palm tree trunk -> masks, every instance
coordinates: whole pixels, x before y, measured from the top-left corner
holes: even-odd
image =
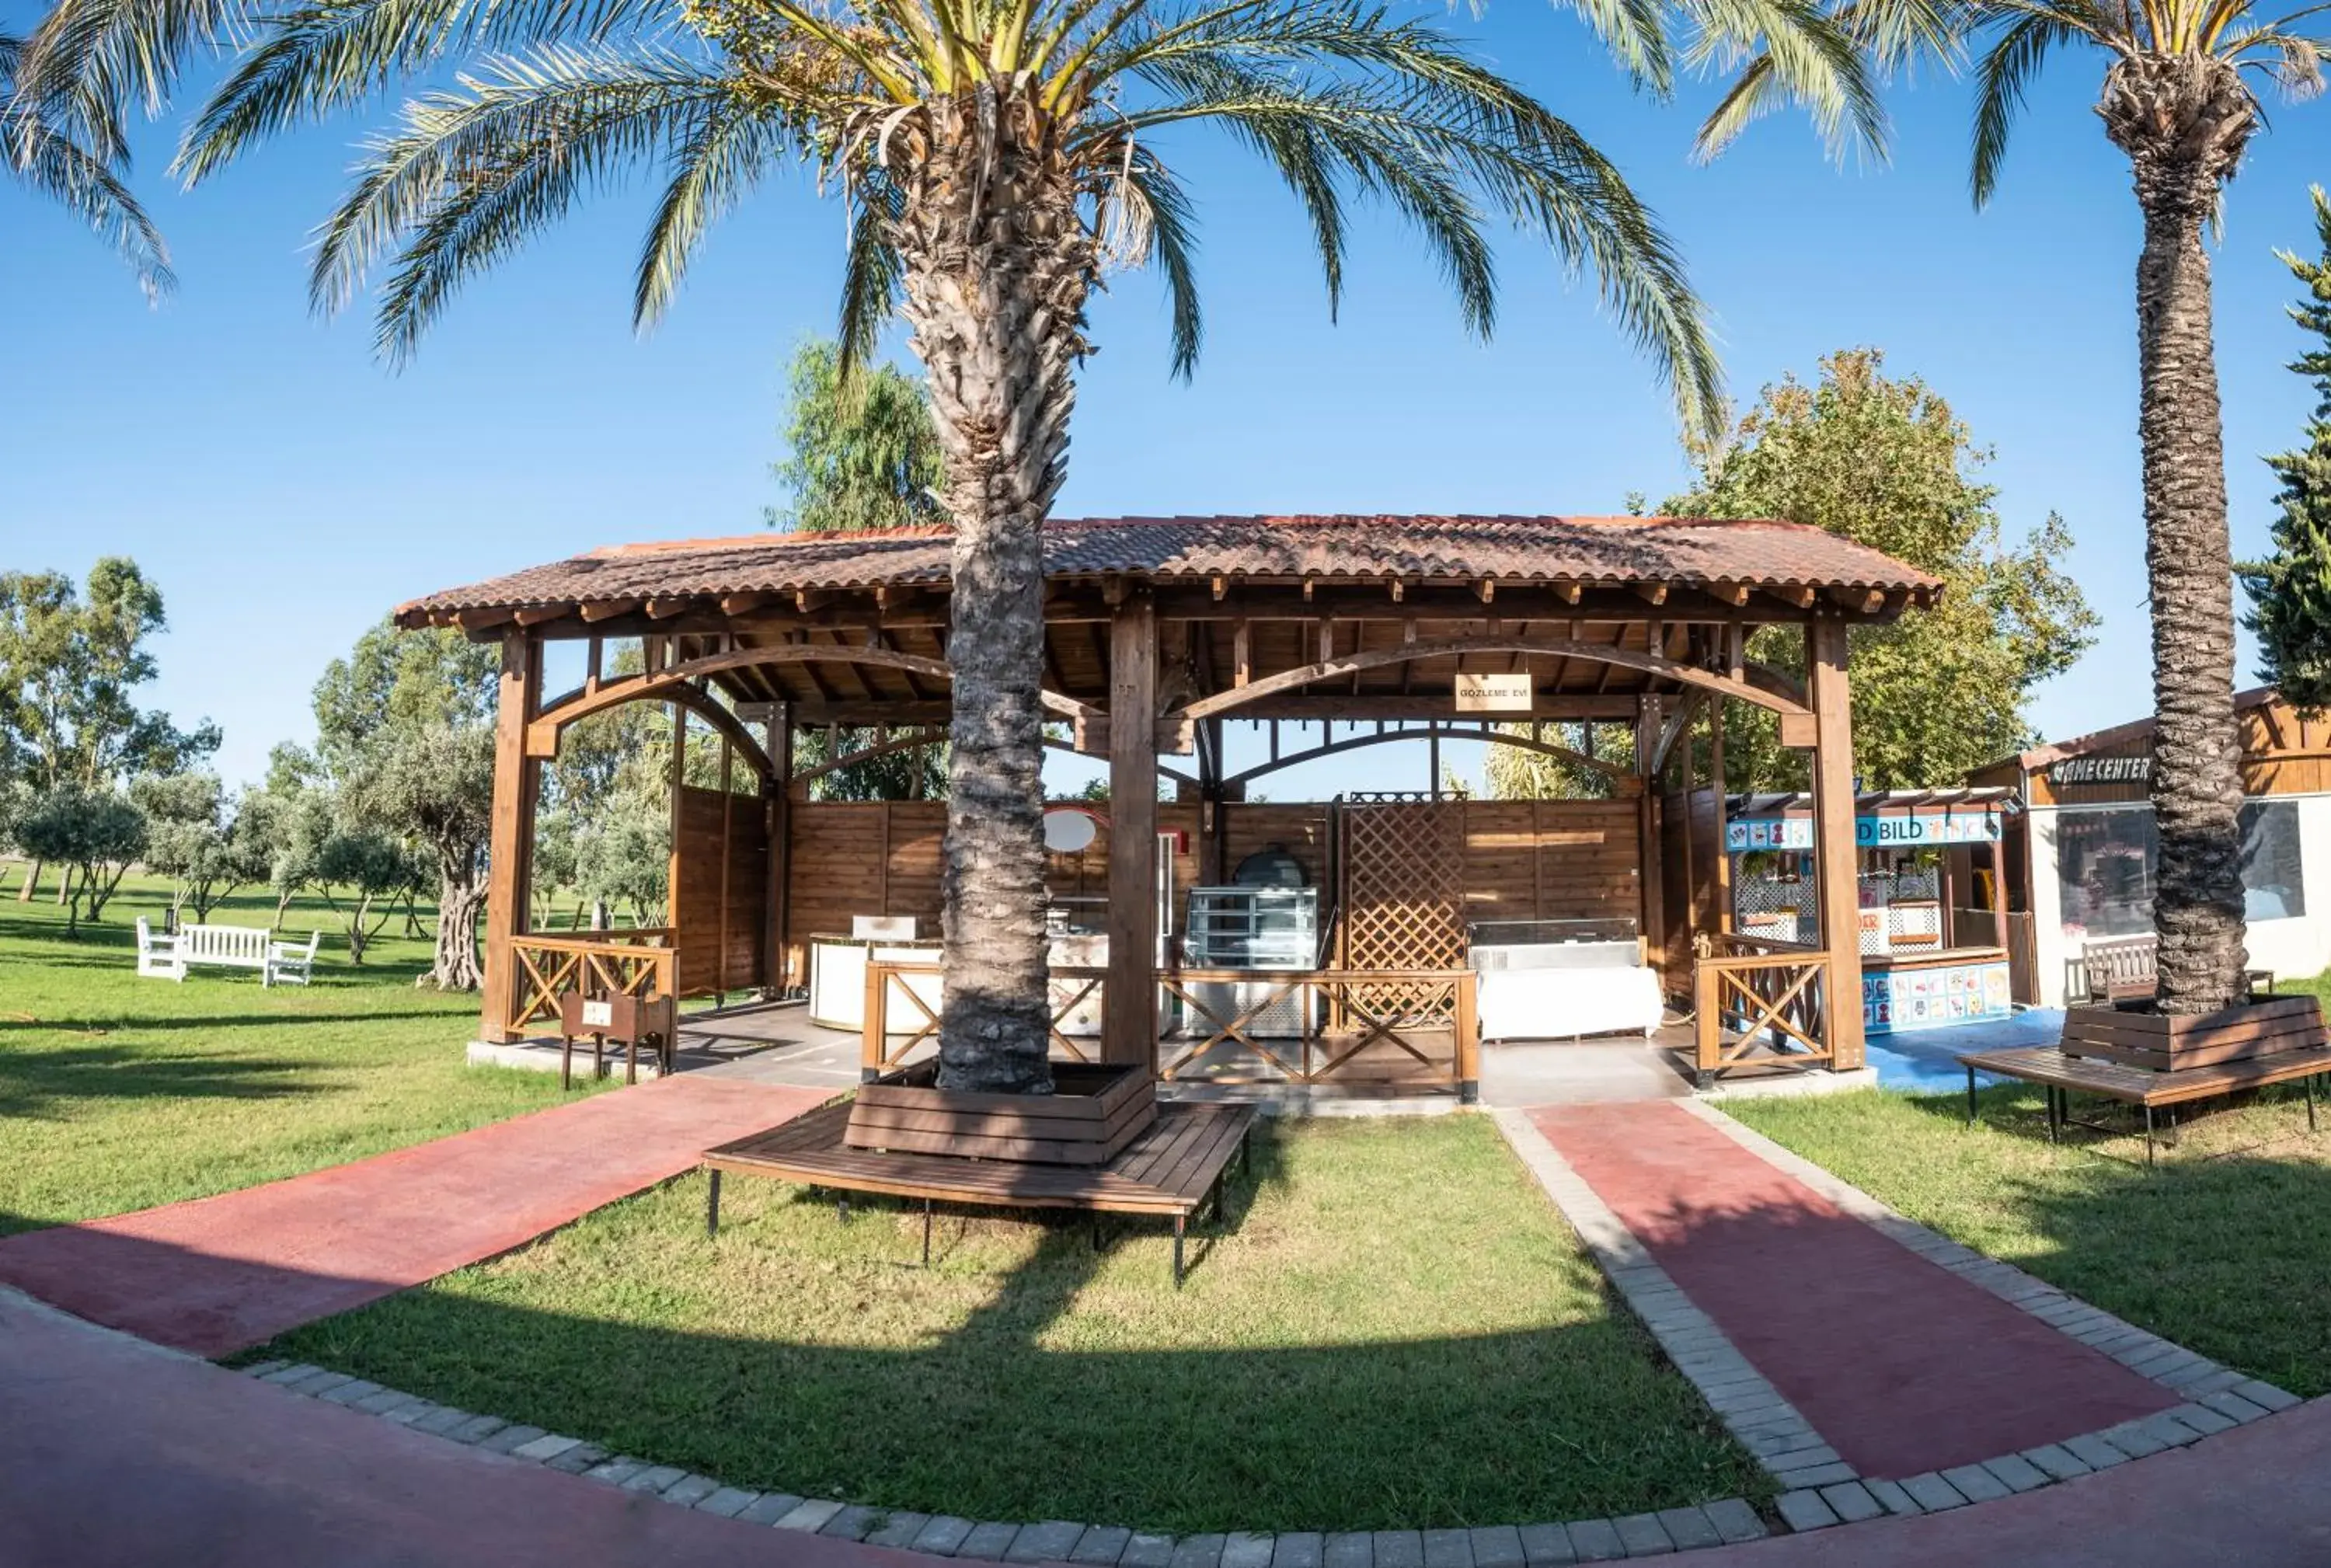
[[[2130,156],[2145,227],[2136,280],[2140,358],[2140,421],[2157,726],[2151,791],[2160,846],[2155,917],[2159,942],[2159,1007],[2171,1013],[2207,1012],[2239,1003],[2245,955],[2238,813],[2242,801],[2239,733],[2233,704],[2235,643],[2221,405],[2214,365],[2211,271],[2201,234],[2254,122],[2255,103],[2223,62],[2177,58],[2117,62],[2099,109],[2113,139]]]
[[[1092,252],[1042,116],[967,95],[929,106],[927,136],[894,235],[904,269],[902,310],[928,375],[946,465],[940,500],[954,527],[951,623],[947,650],[953,677],[948,808],[942,874],[945,994],[937,1080],[944,1088],[1043,1094],[1051,1088],[1042,833],[1042,522],[1062,478],[1075,362],[1085,347],[1080,329]]]

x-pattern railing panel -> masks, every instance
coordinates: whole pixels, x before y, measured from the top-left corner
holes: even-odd
[[[1360,1060],[1372,1048],[1387,1047],[1430,1075],[1443,1075],[1451,1087],[1478,1078],[1471,970],[1425,972],[1375,969],[1279,971],[1180,969],[1157,973],[1155,983],[1184,1006],[1204,1032],[1161,1038],[1156,1045],[1157,1075],[1165,1081],[1188,1079],[1220,1053],[1242,1048],[1252,1060],[1224,1064],[1237,1077],[1208,1075],[1207,1081],[1322,1083],[1342,1077],[1366,1077],[1378,1063]],[[892,1070],[939,1030],[939,1013],[906,983],[908,976],[941,974],[937,964],[870,964],[861,1065],[874,1074]],[[1105,969],[1056,968],[1052,972],[1056,1002],[1049,1032],[1052,1045],[1077,1062],[1094,1060],[1089,1050],[1061,1025],[1105,985]],[[1356,1022],[1357,1038],[1323,1037],[1312,1022],[1290,1041],[1257,1032],[1257,1021],[1292,998],[1306,1001],[1305,1019],[1318,1019],[1316,998],[1338,1003],[1340,1015]],[[1381,997],[1394,988],[1415,989],[1432,1012],[1422,1026],[1448,1040],[1420,1035],[1418,1020],[1385,1007]],[[1216,987],[1241,986],[1237,1012],[1225,1018]],[[906,997],[919,1019],[895,1018],[895,999]]]
[[[558,1017],[562,995],[578,990],[589,996],[673,994],[675,949],[632,941],[519,936],[509,942],[515,965],[511,979],[519,1002],[509,1013],[512,1029]]]

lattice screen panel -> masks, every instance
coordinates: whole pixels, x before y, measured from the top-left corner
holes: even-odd
[[[1342,916],[1346,931],[1345,965],[1351,969],[1453,969],[1465,963],[1463,837],[1461,802],[1348,803],[1341,808]],[[1446,983],[1354,986],[1351,1000],[1380,1017],[1410,1020],[1450,1014],[1452,996]]]

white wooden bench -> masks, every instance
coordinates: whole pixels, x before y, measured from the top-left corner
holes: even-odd
[[[277,942],[267,929],[198,924],[182,926],[175,935],[153,933],[145,917],[135,920],[138,946],[138,974],[182,982],[191,965],[200,965],[259,970],[264,987],[281,983],[308,984],[320,941],[320,932],[312,932],[305,944]]]

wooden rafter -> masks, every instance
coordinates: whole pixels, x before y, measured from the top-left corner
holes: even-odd
[[[1518,651],[1545,657],[1571,657],[1641,671],[1727,696],[1785,715],[1807,712],[1802,703],[1748,680],[1735,681],[1730,678],[1626,648],[1622,641],[1610,644],[1561,641],[1525,642],[1508,638],[1462,637],[1403,643],[1392,648],[1351,653],[1275,674],[1242,687],[1210,694],[1189,702],[1166,717],[1193,720],[1227,712],[1263,698],[1368,669],[1416,660]]]
[[[543,710],[528,727],[528,755],[538,756],[556,755],[557,735],[575,721],[628,701],[666,698],[671,691],[708,675],[747,668],[797,664],[807,670],[821,663],[847,663],[913,671],[939,681],[952,679],[945,660],[885,649],[838,647],[831,644],[791,643],[771,647],[737,648],[676,662],[659,670],[601,684],[595,690],[576,690]],[[1044,691],[1041,698],[1051,713],[1072,719],[1100,717],[1100,710],[1059,692]],[[833,707],[835,699],[826,691],[822,701]]]

